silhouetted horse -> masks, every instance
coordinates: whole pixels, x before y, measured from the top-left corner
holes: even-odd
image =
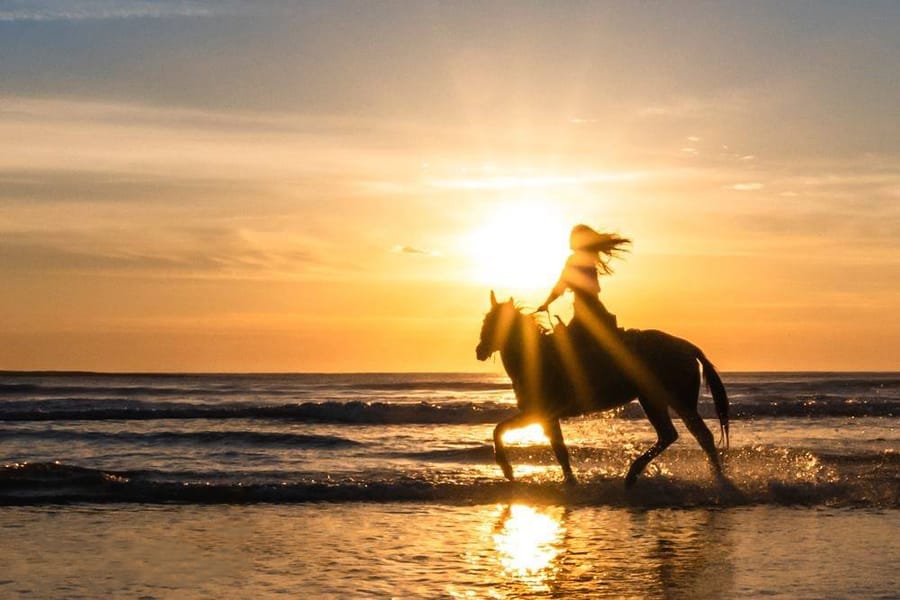
[[[532,316],[523,314],[510,300],[499,304],[491,291],[491,309],[485,317],[475,355],[482,361],[499,350],[504,367],[512,381],[519,413],[497,424],[493,435],[496,459],[506,477],[513,481],[513,472],[501,438],[506,431],[534,423],[540,423],[562,468],[567,483],[576,483],[558,419],[616,408],[637,398],[658,435],[658,441],[634,461],[626,475],[626,486],[632,485],[648,463],[678,438],[669,413],[670,407],[679,416],[705,452],[720,480],[725,480],[712,434],[697,411],[700,383],[699,362],[713,398],[725,446],[728,442],[728,399],[720,376],[699,348],[687,341],[656,330],[630,330],[620,333],[599,322],[580,325],[591,334],[577,336],[566,327],[556,326],[554,335],[548,335]]]

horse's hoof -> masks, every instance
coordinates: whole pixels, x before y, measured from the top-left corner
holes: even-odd
[[[742,495],[742,493],[732,481],[723,474],[719,473],[716,478],[719,486],[724,492],[729,494],[738,495]]]
[[[578,485],[578,483],[577,478],[573,475],[569,475],[565,477],[564,481],[564,485],[571,487]]]
[[[628,474],[630,475],[626,476],[624,484],[626,488],[630,488],[633,487],[637,480],[637,475]]]

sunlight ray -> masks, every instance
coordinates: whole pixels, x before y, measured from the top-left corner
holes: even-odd
[[[583,322],[591,335],[629,379],[636,384],[640,393],[648,398],[660,403],[671,404],[672,396],[662,385],[658,379],[624,343],[622,339],[611,331],[596,315],[589,313],[583,317]]]
[[[523,337],[525,370],[524,375],[524,393],[527,400],[526,406],[541,401],[540,396],[542,388],[542,377],[543,363],[541,359],[541,349],[540,338],[542,334],[537,327],[522,327],[521,329]]]
[[[554,331],[553,340],[562,363],[573,389],[578,405],[587,408],[590,404],[590,385],[583,363],[578,357],[575,350],[567,327],[558,326]]]

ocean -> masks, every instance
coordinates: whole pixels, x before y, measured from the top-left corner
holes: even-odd
[[[681,438],[650,465],[633,489],[622,484],[629,462],[656,439],[637,402],[609,412],[562,422],[579,486],[563,486],[561,471],[539,432],[529,428],[510,441],[517,482],[505,482],[493,459],[491,435],[494,424],[514,412],[514,398],[507,377],[487,374],[117,374],[0,372],[0,597],[234,597],[265,596],[449,598],[592,597],[898,597],[900,545],[900,373],[723,373],[731,404],[731,447],[724,453],[725,470],[737,490],[717,485],[697,443],[676,420]],[[701,411],[713,431],[718,430],[709,396],[702,397]]]

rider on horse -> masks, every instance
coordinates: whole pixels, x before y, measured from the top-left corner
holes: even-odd
[[[670,413],[677,414],[704,450],[718,478],[727,483],[712,434],[697,410],[700,387],[700,366],[712,397],[726,447],[728,439],[728,398],[720,376],[701,349],[688,341],[657,330],[617,330],[616,317],[605,308],[599,299],[599,275],[612,273],[606,261],[624,250],[631,241],[616,234],[598,232],[584,224],[573,228],[569,244],[573,250],[558,281],[539,311],[543,311],[569,288],[575,293],[575,313],[569,327],[554,327],[554,335],[546,335],[536,320],[517,309],[512,299],[501,304],[491,291],[491,308],[483,322],[475,357],[483,361],[498,351],[516,395],[518,413],[497,424],[493,434],[496,459],[506,477],[513,481],[513,470],[503,441],[504,432],[537,422],[541,424],[568,483],[576,483],[559,420],[623,406],[636,398],[657,433],[657,441],[631,463],[624,482],[631,486],[647,465],[678,438]]]
[[[612,273],[607,260],[620,254],[631,241],[617,234],[601,233],[586,225],[578,224],[572,230],[570,236],[570,247],[573,252],[568,258],[559,279],[538,311],[547,311],[550,304],[570,288],[574,294],[574,316],[569,325],[569,332],[573,339],[585,344],[589,339],[598,337],[597,326],[615,332],[617,328],[617,317],[608,311],[599,298],[600,289],[599,276]]]

